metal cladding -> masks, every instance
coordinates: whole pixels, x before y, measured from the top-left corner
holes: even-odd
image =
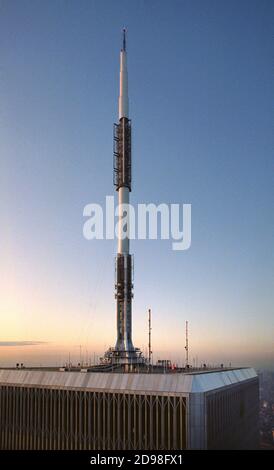
[[[34,370],[0,370],[0,449],[23,449],[44,450],[48,449],[139,450],[217,449],[255,449],[258,444],[258,417],[259,387],[257,374],[252,368],[211,371],[197,373],[175,374],[92,373]]]
[[[129,365],[133,365],[144,361],[139,349],[134,348],[132,341],[132,309],[133,287],[133,258],[129,251],[129,217],[126,209],[129,203],[129,194],[131,190],[132,175],[131,174],[131,121],[129,117],[128,83],[127,64],[126,41],[126,33],[124,28],[123,35],[122,48],[120,52],[120,83],[119,106],[119,122],[114,124],[114,132],[113,167],[114,171],[113,176],[113,182],[118,194],[118,244],[116,262],[115,296],[117,304],[117,339],[115,347],[106,352],[105,358],[108,362]]]
[[[115,298],[121,301],[126,299],[128,301],[133,298],[132,287],[133,289],[132,279],[132,275],[131,271],[132,269],[131,262],[132,260],[131,255],[123,256],[125,255],[118,255],[116,261],[117,270],[116,274],[116,278],[117,282],[115,288],[116,286],[116,293]]]

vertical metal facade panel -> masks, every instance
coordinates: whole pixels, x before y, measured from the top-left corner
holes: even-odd
[[[113,450],[128,449],[148,450],[167,449],[184,449],[186,445],[186,398],[180,396],[99,392],[18,386],[2,386],[0,388],[0,449],[92,449],[96,450],[107,449]]]
[[[205,393],[194,393],[190,394],[188,402],[188,418],[187,423],[188,429],[187,433],[188,437],[188,441],[187,445],[189,449],[206,449],[206,432],[205,409]]]
[[[206,417],[207,439],[207,448],[212,449],[254,449],[258,448],[259,431],[258,429],[259,403],[259,393],[258,378],[245,383],[241,383],[236,386],[232,386],[224,390],[218,390],[206,393]]]

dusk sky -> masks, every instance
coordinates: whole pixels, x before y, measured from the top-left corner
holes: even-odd
[[[181,363],[185,360],[185,320],[189,322],[190,360],[238,365],[273,366],[274,355],[273,216],[274,177],[273,160],[273,2],[264,0],[196,0],[148,1],[50,0],[46,1],[0,0],[0,365],[11,365],[18,361],[28,364],[62,364],[70,354],[78,362],[80,344],[84,355],[100,355],[115,343],[116,327],[114,289],[114,262],[117,240],[85,240],[83,236],[83,208],[88,202],[104,204],[106,195],[114,194],[112,170],[113,124],[118,119],[119,59],[122,26],[127,26],[130,108],[133,130],[133,185],[131,199],[133,203],[192,203],[192,245],[188,251],[172,251],[171,240],[136,240],[130,245],[135,261],[133,316],[134,346],[147,350],[147,309],[152,308],[153,359],[168,358]]]

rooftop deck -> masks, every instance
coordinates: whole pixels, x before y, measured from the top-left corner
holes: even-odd
[[[35,370],[25,369],[16,370],[12,369],[0,369],[0,385],[31,387],[94,391],[100,391],[115,393],[127,391],[129,393],[167,393],[178,394],[201,393],[236,384],[245,381],[255,379],[257,375],[253,368],[244,368],[224,369],[178,373],[144,373],[94,372],[77,372],[54,370],[47,370],[43,367]]]

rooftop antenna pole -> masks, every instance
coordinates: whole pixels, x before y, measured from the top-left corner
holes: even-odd
[[[188,321],[186,321],[185,336],[185,340],[186,340],[185,344],[186,356],[186,368],[190,367],[189,366],[189,358],[188,354],[189,350],[188,343]]]
[[[148,346],[149,350],[149,369],[151,366],[151,359],[152,355],[151,344],[151,329],[152,331],[151,324],[151,309],[149,309],[148,312],[149,316],[148,320],[149,324],[149,342]]]

